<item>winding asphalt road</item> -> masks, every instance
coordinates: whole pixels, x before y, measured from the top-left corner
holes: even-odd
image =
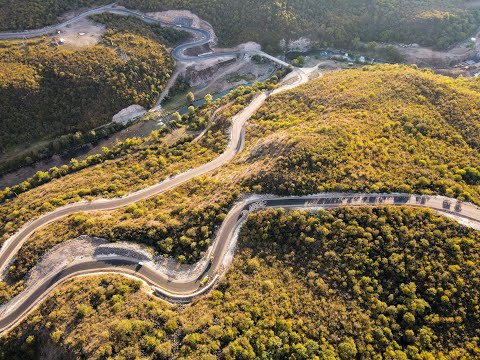
[[[7,331],[13,327],[20,321],[53,290],[61,283],[70,278],[88,274],[103,273],[117,273],[135,276],[149,284],[157,295],[173,302],[185,303],[191,301],[194,297],[206,292],[210,289],[218,278],[228,267],[227,255],[233,251],[236,241],[236,234],[249,213],[262,209],[271,208],[300,209],[325,209],[346,206],[408,206],[431,209],[438,213],[461,220],[464,225],[480,230],[480,208],[470,203],[460,203],[453,199],[437,196],[426,196],[406,194],[322,194],[299,197],[277,197],[259,196],[239,202],[228,214],[218,232],[210,253],[214,260],[208,263],[202,275],[180,281],[171,280],[166,275],[147,265],[143,265],[134,259],[119,257],[98,258],[94,260],[80,261],[58,271],[20,294],[10,303],[0,316],[0,334]],[[206,276],[213,280],[202,289],[200,282]]]
[[[6,267],[28,237],[38,229],[50,223],[77,212],[88,211],[103,211],[117,209],[164,192],[173,188],[193,178],[207,173],[230,161],[241,148],[244,141],[243,127],[252,114],[262,106],[267,97],[295,87],[308,81],[308,77],[302,69],[294,68],[292,77],[276,90],[260,94],[242,111],[232,119],[232,127],[230,133],[230,141],[225,152],[214,160],[199,167],[170,178],[147,188],[120,198],[108,199],[102,199],[91,202],[84,201],[59,208],[38,218],[26,224],[14,235],[5,242],[0,250],[0,275],[4,272]],[[85,12],[59,25],[47,27],[42,29],[22,32],[8,33],[0,33],[0,39],[12,39],[27,36],[33,37],[50,33],[59,27],[69,24],[91,15],[107,12],[118,13],[136,16],[145,21],[159,23],[165,26],[173,26],[128,9],[118,8],[111,4]],[[202,34],[202,39],[181,45],[173,50],[178,61],[200,60],[196,57],[189,57],[182,54],[186,49],[198,46],[210,42],[210,35],[207,31],[191,27],[182,27],[185,29]],[[273,59],[281,64],[288,65],[280,60],[265,53],[266,57]],[[223,54],[211,54],[211,57],[224,56]]]
[[[0,250],[0,274],[4,274],[7,267],[24,242],[37,230],[68,215],[84,211],[92,212],[117,209],[167,191],[180,185],[196,177],[207,173],[227,163],[244,147],[244,126],[247,121],[263,104],[268,97],[293,88],[309,81],[308,75],[302,70],[295,67],[278,89],[258,94],[248,106],[232,118],[232,125],[230,131],[230,140],[225,152],[215,159],[203,165],[167,179],[150,187],[130,194],[120,198],[102,199],[90,202],[84,201],[59,208],[36,219],[26,224],[5,242]],[[200,288],[199,279],[188,282],[172,282],[161,273],[146,266],[138,267],[138,260],[113,258],[109,260],[99,258],[95,261],[89,261],[71,265],[21,293],[5,306],[0,313],[0,334],[10,329],[32,310],[50,292],[60,283],[71,277],[102,272],[111,272],[135,275],[155,287],[156,291],[165,297],[175,301],[187,301],[196,295],[194,290]],[[213,253],[216,260],[209,267],[209,273],[218,270],[218,265],[223,258],[222,254],[227,248],[225,242],[217,241]],[[201,41],[197,41],[181,46],[176,55],[184,61],[191,58],[183,56],[183,51],[188,48],[199,45]],[[228,232],[236,222],[232,223],[232,217],[222,225],[223,232]],[[214,284],[216,277],[203,288],[201,292],[207,290]],[[275,59],[281,64],[281,60]]]
[[[321,194],[302,197],[265,197],[245,200],[239,203],[230,211],[219,230],[209,255],[213,256],[213,261],[209,262],[201,275],[180,281],[170,279],[164,274],[133,259],[119,257],[101,258],[73,263],[50,276],[36,283],[18,295],[3,308],[0,314],[0,334],[6,332],[18,323],[54,289],[61,283],[70,278],[82,275],[108,272],[132,275],[143,280],[152,287],[156,294],[172,302],[186,302],[210,289],[229,264],[227,255],[232,253],[238,232],[248,213],[264,208],[302,208],[307,209],[329,208],[343,206],[360,206],[399,205],[429,208],[443,214],[459,219],[468,226],[480,229],[480,209],[472,204],[466,203],[461,204],[452,199],[401,194]],[[244,147],[244,124],[264,102],[268,96],[293,88],[308,81],[308,75],[300,69],[295,69],[288,81],[274,91],[259,94],[245,109],[233,118],[229,145],[224,153],[212,161],[145,189],[120,198],[77,203],[60,208],[42,216],[24,226],[4,244],[0,251],[0,272],[3,273],[13,257],[32,233],[52,222],[74,213],[82,211],[92,212],[110,210],[123,207],[171,189],[193,178],[209,172],[228,162]],[[203,30],[183,27],[187,30],[203,34],[201,39],[178,47],[174,50],[174,57],[180,61],[200,60],[196,57],[189,57],[183,54],[187,48],[204,44],[210,40],[210,35]],[[148,21],[159,22],[138,13],[109,6],[92,10],[68,21],[70,23],[86,16],[98,13],[109,12],[134,15]],[[21,33],[0,34],[0,39],[37,36],[54,31],[57,27],[50,27],[44,29]],[[229,53],[213,54],[207,57],[215,57],[242,53]],[[211,280],[202,288],[200,282],[207,276]],[[246,53],[257,53],[272,59],[269,55],[259,52],[242,52]],[[288,65],[277,59],[273,58],[279,64]]]
[[[177,61],[188,62],[196,62],[211,58],[216,58],[229,57],[246,54],[251,55],[260,55],[284,67],[289,67],[289,64],[260,50],[245,50],[222,52],[217,52],[200,56],[189,56],[184,53],[187,49],[207,44],[211,42],[211,34],[207,31],[202,29],[189,26],[183,26],[179,27],[175,24],[161,21],[140,12],[116,6],[115,4],[110,4],[104,6],[92,9],[82,13],[60,24],[49,26],[39,29],[16,32],[6,32],[0,33],[0,40],[9,40],[31,38],[37,37],[54,33],[64,27],[85,18],[96,14],[109,13],[121,15],[128,15],[138,18],[147,23],[154,24],[158,24],[165,27],[169,27],[178,28],[197,36],[198,39],[178,46],[172,51],[172,55]]]

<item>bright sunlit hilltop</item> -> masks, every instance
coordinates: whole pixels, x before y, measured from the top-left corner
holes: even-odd
[[[479,203],[479,159],[480,133],[478,80],[453,79],[436,75],[427,70],[418,70],[403,66],[374,66],[356,70],[332,73],[290,92],[271,99],[264,108],[259,111],[251,122],[251,137],[260,136],[268,139],[251,154],[252,159],[261,158],[272,166],[268,171],[262,171],[252,183],[261,186],[264,191],[285,194],[304,194],[322,191],[389,191],[444,194],[448,196],[458,196]]]

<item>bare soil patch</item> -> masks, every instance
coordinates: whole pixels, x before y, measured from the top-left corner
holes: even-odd
[[[241,85],[245,85],[250,82],[255,81],[262,81],[269,77],[274,72],[274,66],[270,64],[256,64],[246,59],[242,59],[225,68],[221,68],[208,80],[208,84],[194,93],[199,99],[209,93],[217,93],[235,86]],[[248,81],[247,82],[247,78],[252,80]]]
[[[405,47],[405,45],[394,45],[397,50],[406,57],[406,63],[430,66],[443,67],[449,67],[475,56],[480,50],[480,31],[476,31],[478,32],[473,36],[476,40],[472,43],[470,38],[445,51],[437,51],[433,49],[420,46],[416,44],[411,44]]]
[[[64,44],[62,45],[74,48],[78,48],[91,46],[95,45],[100,41],[101,37],[105,30],[105,26],[101,24],[95,22],[86,18],[84,18],[72,24],[64,26],[60,29],[60,34],[56,34],[55,37],[57,40],[64,39]]]
[[[217,38],[215,33],[211,24],[204,20],[203,20],[196,15],[190,11],[186,10],[168,10],[170,11],[159,12],[147,13],[147,15],[161,21],[169,23],[173,23],[178,22],[179,19],[190,19],[192,22],[192,27],[199,28],[207,31],[211,34],[212,44],[217,44]]]

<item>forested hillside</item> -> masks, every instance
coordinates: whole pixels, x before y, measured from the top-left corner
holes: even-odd
[[[249,154],[248,161],[260,161],[262,169],[247,182],[251,186],[258,186],[266,193],[293,194],[305,194],[326,191],[342,191],[409,192],[429,194],[438,193],[480,203],[480,124],[478,79],[456,80],[436,75],[429,71],[402,66],[374,66],[356,70],[332,73],[294,90],[269,99],[264,107],[251,120],[248,134],[256,147]]]
[[[480,333],[479,288],[480,234],[426,211],[403,208],[345,208],[313,214],[297,211],[272,210],[251,215],[242,230],[234,263],[215,291],[186,307],[169,305],[140,291],[140,282],[115,276],[81,278],[62,287],[0,343],[0,360],[35,359],[46,353],[54,353],[58,359],[82,358],[141,359],[342,359],[474,359],[480,356],[479,337]]]
[[[218,291],[179,312],[147,299],[129,280],[82,280],[62,290],[16,331],[3,344],[3,356],[7,359],[38,353],[42,345],[61,346],[66,357],[133,356],[141,352],[145,357],[212,358],[221,353],[227,358],[253,358],[261,352],[283,359],[289,356],[351,359],[354,353],[363,359],[380,355],[389,359],[420,358],[475,358],[478,354],[478,234],[425,211],[381,208],[322,212],[319,216],[271,211],[252,216],[244,229],[238,257]],[[248,123],[245,149],[229,164],[168,192],[122,209],[96,214],[77,214],[45,227],[26,242],[9,269],[9,283],[1,283],[0,300],[5,301],[22,288],[26,273],[50,247],[82,234],[143,243],[160,255],[174,256],[179,262],[193,262],[203,255],[230,206],[244,193],[308,194],[324,191],[405,192],[446,195],[480,203],[479,102],[478,79],[451,79],[406,66],[373,66],[362,69],[330,73],[303,86],[270,98]],[[38,174],[28,183],[3,192],[0,212],[2,241],[30,219],[72,201],[122,195],[209,160],[225,149],[228,120],[252,99],[256,91],[273,88],[274,84],[259,84],[249,89],[238,88],[229,98],[191,111],[179,121],[193,128],[206,124],[216,108],[232,100],[201,142],[190,144],[188,136],[173,143],[155,133],[145,140],[134,139],[83,163],[74,162],[68,167]],[[86,344],[85,332],[94,335],[98,342]]]
[[[49,40],[32,40],[23,44],[19,42],[4,42],[0,47],[0,147],[0,152],[5,154],[1,165],[6,166],[22,163],[17,159],[6,165],[8,150],[14,148],[16,153],[33,142],[41,140],[54,140],[35,152],[24,154],[34,159],[41,154],[58,152],[78,143],[81,138],[91,134],[93,139],[95,135],[87,132],[109,122],[115,113],[132,104],[140,104],[147,108],[154,104],[173,70],[174,64],[165,46],[185,38],[184,34],[145,25],[140,21],[117,16],[99,16],[98,20],[107,23],[108,29],[104,34],[100,44],[88,48],[72,50],[52,45]]]
[[[231,205],[241,193],[310,194],[320,192],[402,192],[426,194],[440,194],[480,203],[479,104],[478,79],[455,80],[405,66],[374,66],[359,70],[350,70],[328,74],[299,88],[271,98],[249,121],[246,134],[246,148],[235,160],[208,176],[196,179],[168,194],[159,195],[130,207],[100,214],[83,214],[79,217],[73,216],[48,226],[30,239],[14,262],[9,275],[14,282],[22,279],[43,253],[53,246],[81,234],[103,237],[112,241],[139,241],[151,247],[159,254],[173,257],[182,262],[195,262],[211,243],[212,235]],[[261,84],[249,89],[238,88],[226,101],[234,100],[202,143],[189,143],[188,137],[170,145],[156,134],[144,140],[133,140],[80,163],[75,161],[63,168],[39,173],[33,178],[1,193],[0,218],[0,241],[4,241],[27,221],[55,208],[82,199],[120,196],[152,184],[172,174],[207,161],[222,151],[225,145],[229,117],[250,101],[257,90],[272,88],[272,84]],[[185,123],[205,124],[219,103],[215,102],[185,116]],[[4,299],[10,297],[11,291],[7,290],[0,297]]]
[[[322,47],[350,47],[359,41],[366,42],[374,41],[387,42],[398,41],[442,48],[464,40],[477,29],[480,17],[477,11],[463,9],[464,0],[443,0],[439,1],[423,0],[357,1],[345,0],[336,1],[326,0],[261,1],[251,0],[247,1],[225,0],[212,1],[208,0],[121,0],[128,7],[151,11],[174,9],[189,9],[212,24],[218,35],[222,45],[236,45],[241,42],[256,41],[268,46],[267,51],[278,49],[280,39],[293,40],[303,37],[309,38]]]
[[[0,31],[13,30],[34,29],[57,23],[59,17],[69,11],[85,7],[92,7],[112,3],[108,0],[0,0]]]
[[[149,11],[159,11],[175,9],[188,9],[211,23],[219,36],[221,45],[236,45],[241,42],[256,41],[266,45],[268,51],[279,50],[278,44],[281,39],[289,40],[308,37],[320,46],[352,47],[357,45],[358,41],[367,42],[373,41],[388,42],[395,41],[413,43],[440,48],[445,48],[472,35],[478,26],[479,12],[471,8],[466,10],[464,5],[470,2],[466,0],[391,0],[387,1],[311,0],[278,1],[268,0],[259,1],[251,0],[247,1],[225,0],[214,1],[206,0],[123,0],[118,3],[134,9]],[[50,0],[46,1],[34,0],[0,0],[0,30],[37,28],[58,22],[58,16],[73,9],[110,3],[104,0]]]

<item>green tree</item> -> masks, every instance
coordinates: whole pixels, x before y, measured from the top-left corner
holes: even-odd
[[[204,98],[205,100],[205,104],[208,105],[212,102],[213,96],[210,94],[206,94]]]
[[[186,96],[186,97],[188,104],[193,104],[195,100],[195,96],[194,96],[193,92],[188,92]]]

